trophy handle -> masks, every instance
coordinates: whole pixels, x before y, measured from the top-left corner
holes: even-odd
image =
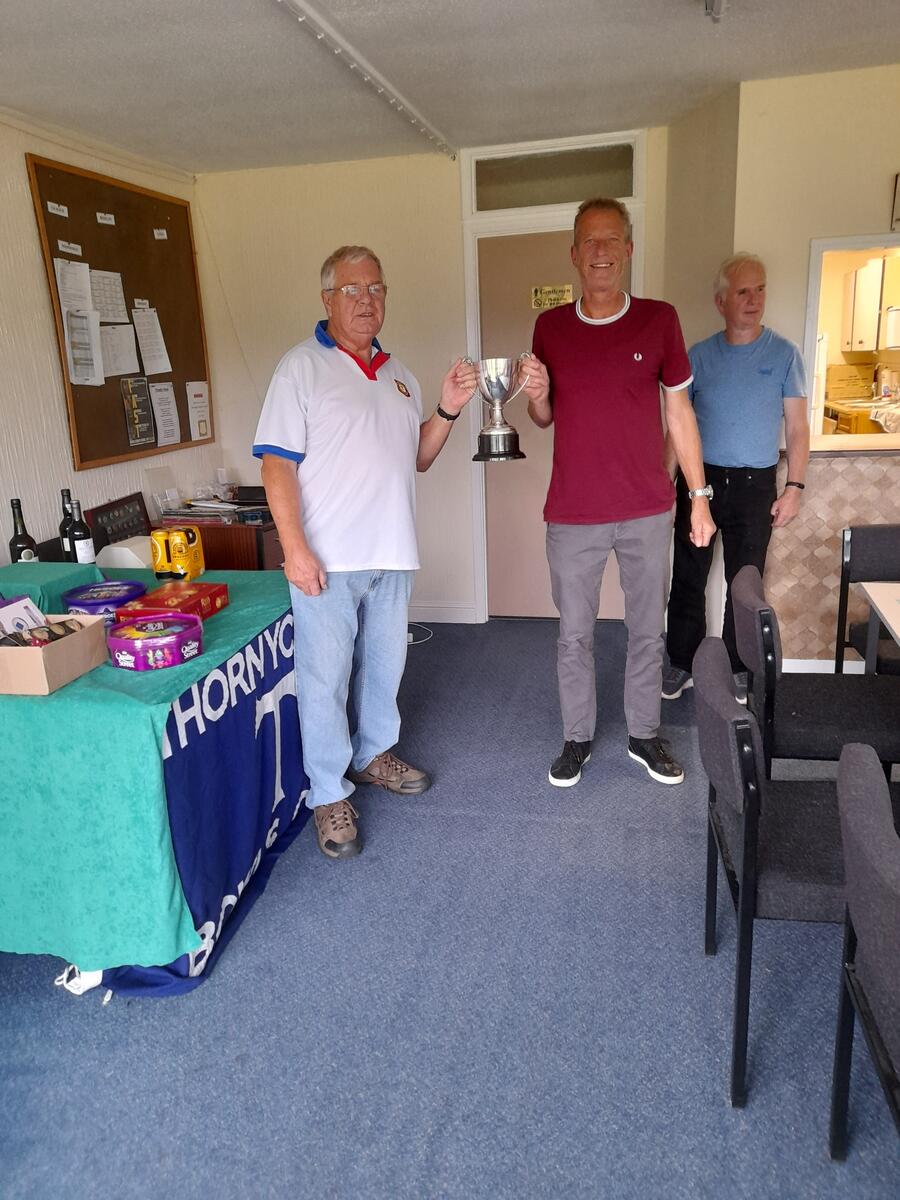
[[[523,390],[528,380],[528,376],[526,373],[525,377],[515,390],[507,399],[505,403],[509,403],[513,399]],[[523,352],[517,357],[520,364],[528,356],[528,352]]]

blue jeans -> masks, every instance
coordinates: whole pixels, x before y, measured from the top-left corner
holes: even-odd
[[[415,574],[411,571],[371,570],[328,573],[328,587],[318,596],[307,596],[292,584],[290,588],[295,625],[295,671],[304,765],[311,784],[307,804],[310,808],[346,799],[356,789],[344,775],[349,765],[360,771],[377,755],[394,746],[399,738],[400,719],[396,699],[407,656],[408,604]]]

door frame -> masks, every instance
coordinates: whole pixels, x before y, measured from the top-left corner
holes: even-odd
[[[479,160],[608,145],[632,144],[633,150],[633,195],[618,198],[627,204],[632,220],[635,250],[631,262],[632,291],[639,296],[642,292],[645,267],[646,189],[646,130],[632,130],[618,133],[464,149],[460,151],[460,174],[462,198],[467,355],[477,361],[481,356],[480,333],[480,301],[478,283],[478,243],[481,238],[559,231],[572,228],[579,203],[477,212],[475,205],[475,165]],[[471,468],[472,519],[475,623],[488,621],[488,594],[485,473],[483,463],[472,462]],[[475,446],[482,423],[482,404],[473,402],[466,409],[470,445]]]

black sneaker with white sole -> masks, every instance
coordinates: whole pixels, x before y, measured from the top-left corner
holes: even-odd
[[[551,784],[558,787],[568,787],[577,784],[581,778],[582,766],[591,759],[591,741],[580,742],[568,740],[564,744],[563,750],[553,763],[550,769],[548,777]]]
[[[685,778],[683,768],[671,756],[667,743],[658,737],[639,739],[629,735],[628,742],[628,756],[643,765],[653,779],[667,785],[681,784]]]

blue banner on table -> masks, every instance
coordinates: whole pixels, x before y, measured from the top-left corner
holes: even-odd
[[[210,670],[172,705],[165,730],[164,773],[174,853],[185,897],[203,944],[200,949],[164,967],[118,967],[104,972],[103,985],[121,993],[179,994],[200,984],[266,883],[278,856],[292,841],[310,814],[304,802],[309,784],[303,769],[293,665],[293,617],[289,611],[226,661]]]

